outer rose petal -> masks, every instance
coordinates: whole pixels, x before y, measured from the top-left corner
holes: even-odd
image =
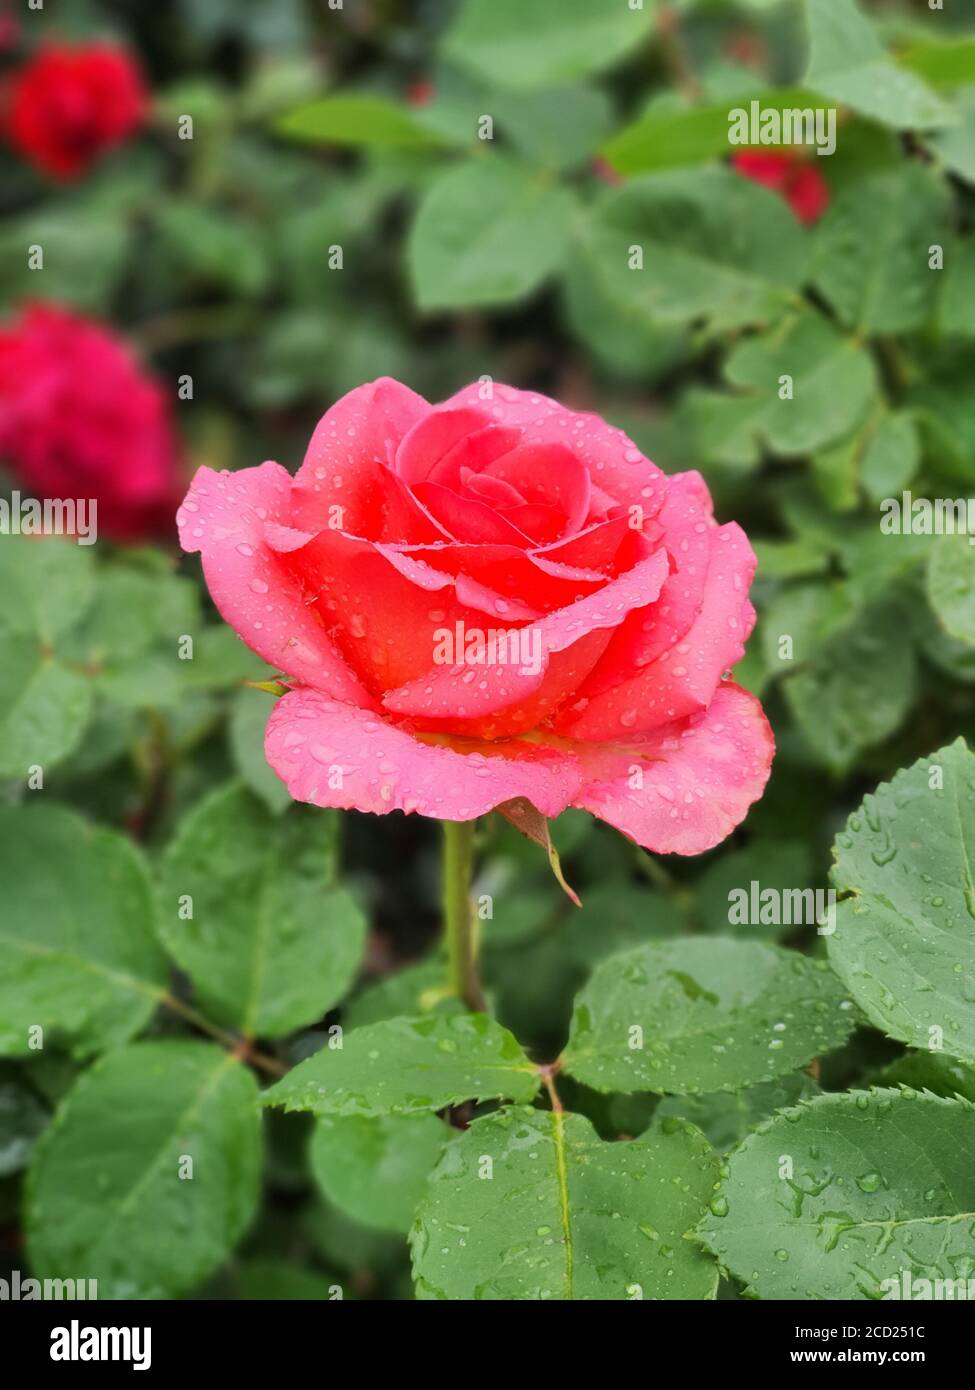
[[[382,718],[304,688],[281,697],[270,716],[265,739],[265,756],[294,799],[322,806],[384,814],[395,809],[441,819],[464,821],[476,818],[513,797],[526,797],[544,816],[557,816],[579,791],[583,776],[577,760],[559,750],[520,740],[494,745],[467,744],[472,751],[462,752],[451,746],[425,742]]]
[[[544,395],[497,384],[493,386],[493,400],[481,400],[482,384],[473,383],[435,409],[450,411],[466,406],[479,409],[490,415],[494,423],[522,429],[522,444],[560,444],[568,446],[588,468],[595,493],[606,494],[617,504],[639,504],[647,520],[654,516],[665,494],[668,479],[652,462],[645,458],[623,431],[612,427],[595,414],[574,412]]]
[[[574,738],[597,740],[618,738],[622,729],[633,731],[648,730],[708,707],[723,672],[731,668],[744,656],[744,644],[756,617],[747,595],[757,560],[743,532],[734,522],[725,526],[709,532],[710,552],[701,610],[682,640],[624,681],[589,698],[586,684],[582,685],[579,700],[571,700],[556,723],[558,731]]]
[[[280,465],[270,462],[231,474],[219,474],[206,467],[200,467],[177,514],[181,545],[185,551],[200,551],[209,592],[225,620],[267,663],[337,697],[372,706],[371,697],[350,670],[303,598],[298,584],[285,573],[265,537],[265,527],[285,524],[289,516],[292,478]]]
[[[773,753],[772,735],[757,700],[736,686],[724,685],[707,712],[622,746],[590,745],[562,740],[515,739],[483,745],[466,740],[425,741],[380,717],[306,689],[295,690],[279,700],[269,719],[265,742],[266,757],[295,799],[322,806],[384,814],[395,809],[447,820],[470,820],[517,796],[526,797],[543,815],[554,817],[571,804],[590,811],[647,848],[660,853],[697,854],[718,844],[741,820],[766,783]],[[642,789],[631,788],[634,768],[640,768]]]
[[[644,847],[658,853],[699,854],[717,845],[742,821],[750,805],[761,795],[769,775],[774,749],[773,735],[757,699],[731,682],[721,685],[707,711],[630,740],[628,746],[576,743],[587,774],[587,784],[573,804],[605,820]],[[633,787],[635,768],[639,768],[643,786]]]
[[[618,684],[671,648],[686,635],[702,606],[713,534],[718,529],[713,517],[710,493],[701,475],[693,471],[671,477],[666,497],[656,522],[663,531],[663,544],[672,557],[674,568],[664,585],[657,603],[628,615],[616,632],[604,658],[587,683],[584,693],[591,696]]]

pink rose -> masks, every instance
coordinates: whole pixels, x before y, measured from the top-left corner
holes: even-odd
[[[345,395],[321,420],[295,478],[274,462],[229,474],[200,468],[177,518],[184,549],[201,552],[209,590],[224,617],[263,659],[288,675],[293,688],[276,703],[266,731],[266,758],[298,801],[383,814],[395,809],[447,820],[468,821],[515,797],[525,797],[546,817],[574,805],[589,810],[653,851],[693,854],[716,845],[737,825],[765,786],[774,747],[759,701],[723,676],[740,658],[755,615],[747,596],[756,558],[738,525],[716,525],[706,484],[694,471],[667,478],[620,431],[535,393],[476,383],[436,408],[394,380],[382,379]]]
[[[141,539],[163,528],[179,495],[176,446],[171,426],[169,400],[161,386],[138,366],[125,344],[100,325],[56,304],[35,304],[22,310],[16,320],[0,328],[0,460],[14,471],[19,482],[37,498],[96,498],[98,530],[121,540]]]

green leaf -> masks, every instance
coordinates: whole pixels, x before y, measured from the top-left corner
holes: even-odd
[[[527,90],[545,88],[592,74],[608,67],[650,36],[651,3],[636,11],[618,0],[560,0],[557,8],[547,0],[464,0],[460,12],[444,38],[443,55],[500,87]]]
[[[423,107],[417,119],[452,143],[479,146],[480,119],[490,114],[503,136],[526,161],[551,169],[569,169],[590,157],[613,121],[613,108],[608,94],[600,88],[581,84],[560,86],[539,91],[513,91],[490,85],[450,65],[440,64],[433,74],[434,101]]]
[[[806,0],[810,40],[810,60],[804,83],[817,92],[847,106],[871,119],[899,130],[921,129],[951,125],[955,118],[951,109],[914,73],[899,67],[890,59],[868,20],[853,0],[831,0],[828,5],[816,0]]]
[[[975,1067],[969,1067],[940,1053],[930,1052],[908,1052],[884,1069],[877,1079],[877,1084],[884,1086],[904,1086],[917,1091],[925,1090],[950,1099],[958,1096],[975,1103]]]
[[[516,301],[530,293],[559,265],[574,205],[568,190],[553,185],[528,168],[498,156],[458,164],[437,177],[421,202],[410,234],[408,253],[414,292],[420,308],[427,311],[500,305]]]
[[[0,550],[0,588],[6,597],[0,627],[5,653],[0,673],[0,776],[24,780],[35,766],[44,773],[75,751],[92,712],[92,686],[83,672],[68,667],[71,628],[82,619],[93,598],[94,568],[90,548],[67,540],[7,536]]]
[[[940,327],[943,333],[968,338],[975,338],[975,249],[975,237],[968,237],[954,241],[946,250],[946,261],[940,305]]]
[[[38,1277],[82,1276],[97,1280],[99,1298],[166,1298],[192,1290],[223,1262],[250,1223],[258,1195],[261,1143],[257,1088],[252,1077],[234,1056],[209,1044],[185,1040],[142,1042],[100,1058],[79,1080],[60,1107],[54,1123],[37,1144],[29,1172],[26,1199],[26,1231],[32,1267]]]
[[[625,301],[656,324],[686,324],[701,320],[717,330],[764,322],[780,316],[789,296],[799,290],[805,268],[806,238],[789,209],[777,196],[724,168],[667,172],[644,177],[606,195],[593,211],[590,260],[598,261],[606,293],[616,302]],[[637,266],[639,258],[632,248],[642,252],[642,269]]]
[[[67,668],[51,657],[37,640],[22,635],[5,639],[4,662],[0,674],[0,776],[26,780],[34,767],[45,773],[75,750],[91,715],[92,693],[90,683],[80,674]]]
[[[817,1055],[839,1046],[852,1030],[855,1018],[840,984],[824,962],[763,944],[719,938],[687,938],[646,945],[603,961],[578,997],[563,1065],[570,1075],[599,1091],[650,1091],[681,1094],[740,1089],[796,1070]]]
[[[680,363],[689,351],[685,329],[654,323],[641,308],[634,306],[627,297],[620,297],[620,281],[603,275],[601,258],[593,255],[589,227],[583,227],[573,243],[563,279],[563,291],[567,316],[572,331],[610,372],[628,378],[653,379]]]
[[[7,304],[36,297],[91,312],[107,310],[129,258],[131,232],[122,216],[90,206],[61,206],[34,206],[26,217],[5,218],[0,234],[0,289]],[[43,269],[29,269],[28,258],[31,247],[43,249]]]
[[[975,37],[960,36],[956,39],[914,42],[899,55],[900,66],[917,74],[937,88],[952,88],[961,84],[975,82]]]
[[[570,1300],[711,1299],[716,1292],[717,1272],[711,1261],[683,1237],[703,1212],[717,1179],[717,1158],[701,1134],[691,1126],[675,1121],[672,1132],[612,1145],[599,1140],[589,1122],[581,1116],[514,1107],[478,1119],[448,1147],[433,1175],[410,1237],[417,1297],[432,1300]]]
[[[0,1051],[21,1056],[29,1053],[29,1030],[38,1024],[44,1031],[45,1045],[63,1039],[79,1057],[125,1042],[144,1025],[167,987],[166,963],[154,939],[154,901],[141,853],[126,837],[107,829],[93,827],[64,807],[37,804],[0,808],[0,878],[5,886],[0,918]]]
[[[834,581],[799,583],[782,590],[767,607],[760,620],[759,634],[766,662],[772,671],[794,670],[797,664],[808,662],[824,645],[831,636],[843,628],[851,617],[851,602],[846,587]]]
[[[351,1217],[369,1227],[407,1234],[431,1171],[452,1131],[443,1121],[430,1113],[407,1116],[350,1116],[342,1118],[320,1117],[316,1122],[310,1153],[313,1176],[326,1197]]]
[[[862,751],[897,731],[911,706],[915,694],[916,666],[913,648],[905,636],[904,606],[887,598],[860,612],[853,623],[835,634],[803,669],[786,679],[785,690],[789,703],[806,739],[822,762],[837,773],[845,773]]]
[[[297,807],[277,818],[247,789],[233,784],[215,791],[186,817],[164,856],[161,879],[160,930],[168,949],[190,977],[207,1011],[219,1021],[253,1035],[278,1037],[320,1019],[348,990],[360,963],[367,925],[355,901],[334,883],[337,814]]]
[[[242,688],[233,695],[228,729],[231,752],[236,769],[249,788],[262,800],[270,811],[278,814],[290,807],[293,802],[287,789],[267,763],[264,753],[264,733],[273,705],[264,691]]]
[[[818,314],[802,313],[766,334],[747,339],[731,352],[724,368],[728,382],[750,393],[749,425],[754,436],[782,457],[800,456],[842,437],[857,427],[867,415],[878,387],[871,356],[851,339],[843,336]]]
[[[844,324],[861,334],[900,333],[920,328],[932,317],[940,284],[939,275],[928,266],[930,245],[947,241],[950,227],[950,192],[945,182],[929,169],[914,163],[889,173],[881,173],[862,179],[835,198],[817,229],[812,281],[837,312]]]
[[[908,412],[894,412],[884,418],[869,440],[860,463],[860,471],[864,489],[871,501],[879,504],[886,497],[898,495],[910,485],[920,464],[921,448],[917,427]]]
[[[939,161],[951,171],[971,184],[975,182],[975,86],[969,86],[958,93],[956,99],[961,119],[958,125],[927,137],[926,143]],[[971,50],[975,56],[975,40]]]
[[[921,1049],[934,1048],[968,1060],[975,1059],[975,876],[972,857],[975,840],[975,757],[960,739],[878,786],[835,839],[832,878],[838,892],[850,895],[838,904],[836,931],[828,939],[829,960],[871,1022],[891,1036]]]
[[[806,1073],[794,1073],[736,1092],[721,1092],[700,1096],[664,1096],[657,1105],[651,1121],[651,1130],[667,1129],[675,1118],[686,1120],[699,1128],[717,1151],[726,1152],[741,1143],[752,1130],[778,1110],[818,1094],[819,1088]]]
[[[406,109],[383,97],[349,92],[342,92],[306,103],[278,119],[274,127],[277,133],[303,142],[328,143],[390,149],[416,149],[435,148],[446,143],[442,137]]]
[[[480,111],[496,112],[500,125],[523,157],[543,167],[559,169],[571,168],[590,157],[612,122],[613,114],[608,96],[600,89],[581,84],[528,93],[505,92],[490,96]]]
[[[95,584],[94,562],[90,548],[62,538],[5,537],[0,550],[0,585],[6,599],[0,617],[0,631],[33,636],[51,646],[78,623],[92,601]]]
[[[931,549],[927,569],[927,591],[930,602],[947,634],[975,647],[975,537],[964,534],[939,537]]]
[[[464,1100],[506,1098],[518,1102],[530,1100],[538,1091],[539,1075],[511,1033],[483,1014],[428,1015],[424,1017],[395,1019],[356,1028],[342,1039],[342,1047],[325,1046],[264,1093],[266,1103],[328,1116],[399,1116],[437,1110]]]
[[[456,1011],[463,1008],[457,999],[448,993],[446,960],[437,953],[400,969],[362,990],[343,1006],[343,1024],[347,1030],[405,1015],[413,1016],[436,1010]]]
[[[799,536],[785,540],[752,538],[752,544],[758,558],[758,573],[762,579],[790,579],[817,574],[827,568],[829,557],[813,539],[805,536]]]
[[[915,1279],[964,1278],[971,1265],[971,1227],[975,1209],[975,1172],[969,1158],[975,1138],[975,1105],[907,1091],[875,1090],[821,1096],[777,1115],[748,1138],[728,1161],[728,1174],[699,1229],[701,1239],[727,1269],[746,1282],[750,1294],[767,1299],[875,1299],[903,1297],[901,1275],[908,1270]]]

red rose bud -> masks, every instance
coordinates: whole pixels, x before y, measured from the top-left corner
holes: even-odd
[[[520,797],[549,818],[571,805],[586,809],[657,853],[699,854],[724,840],[764,789],[773,753],[772,735],[757,699],[728,679],[756,619],[748,594],[756,559],[741,528],[716,523],[707,486],[696,471],[667,477],[619,430],[540,395],[481,380],[436,407],[388,377],[356,389],[333,405],[319,423],[295,477],[273,461],[231,473],[200,468],[177,516],[183,549],[200,553],[210,593],[228,624],[292,686],[271,712],[264,745],[268,761],[297,801],[382,814],[395,810],[464,822]]]
[[[99,530],[119,540],[136,540],[169,528],[178,494],[178,458],[167,396],[160,384],[142,370],[124,344],[103,327],[61,306],[36,304],[23,309],[15,321],[0,329],[0,461],[15,473],[18,483],[37,498],[95,499]]]
[[[145,121],[149,98],[139,69],[132,55],[109,43],[93,43],[75,47],[49,43],[10,77],[5,94],[4,131],[8,140],[20,154],[42,172],[59,181],[81,177],[99,156],[122,143]]]
[[[791,150],[771,152],[748,149],[736,153],[732,158],[732,164],[742,175],[778,193],[790,205],[799,221],[808,225],[817,221],[824,213],[829,203],[830,194],[828,185],[814,161]]]

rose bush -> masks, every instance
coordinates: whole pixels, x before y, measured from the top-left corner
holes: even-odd
[[[287,675],[293,686],[274,709],[265,737],[268,760],[297,801],[382,813],[397,809],[447,820],[468,821],[515,797],[525,797],[546,817],[575,805],[590,811],[652,850],[694,855],[719,843],[740,821],[767,781],[774,743],[757,699],[727,679],[755,620],[748,594],[756,559],[740,527],[715,523],[708,489],[696,471],[667,477],[618,429],[536,394],[480,382],[435,408],[395,380],[383,379],[345,395],[320,421],[296,478],[274,462],[227,475],[200,468],[178,516],[184,549],[201,552],[209,589],[223,616],[258,654]],[[480,633],[472,649],[437,664],[444,634]],[[519,651],[538,647],[538,663],[507,658],[516,631]]]
[[[12,322],[0,329],[0,451],[22,485],[39,498],[92,498],[98,501],[98,525],[108,536],[131,540],[163,531],[178,496],[178,452],[172,428],[168,399],[160,384],[139,366],[124,343],[99,324],[56,304],[27,305]]]

